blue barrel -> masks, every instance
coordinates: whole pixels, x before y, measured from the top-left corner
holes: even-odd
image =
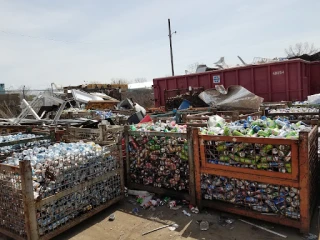
[[[187,100],[183,100],[181,104],[178,109],[179,110],[188,109],[190,106],[190,102]]]

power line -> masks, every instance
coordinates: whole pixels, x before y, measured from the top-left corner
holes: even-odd
[[[9,35],[23,37],[34,39],[37,39],[51,41],[65,43],[74,43],[89,44],[93,44],[93,43],[87,42],[75,41],[60,40],[51,38],[41,37],[29,35],[26,34],[16,33],[4,30],[0,30],[0,32]],[[95,44],[99,44],[98,43],[94,43]]]

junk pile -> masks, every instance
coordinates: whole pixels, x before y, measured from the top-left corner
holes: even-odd
[[[290,59],[300,59],[311,62],[318,61],[320,61],[320,52],[317,52],[317,53],[310,55],[306,54],[300,55],[302,56],[297,56],[289,58]]]
[[[176,200],[170,197],[163,197],[150,193],[146,191],[131,190],[127,190],[127,196],[133,196],[133,199],[127,200],[134,205],[138,205],[143,209],[150,209],[155,210],[156,207],[165,206],[166,206],[173,210],[178,210],[182,208],[188,208],[188,210],[183,210],[184,215],[189,216],[190,218],[191,214],[188,211],[192,213],[197,214],[199,213],[199,209],[191,204],[190,203],[189,201],[185,200]],[[134,213],[138,213],[139,212],[139,208],[134,208],[132,212]]]
[[[214,89],[208,89],[204,91],[200,92],[199,89],[196,91],[190,91],[183,94],[179,94],[175,96],[166,99],[166,110],[179,109],[185,109],[191,107],[195,108],[200,107],[206,107],[208,106],[216,108],[220,110],[258,110],[263,101],[263,98],[257,96],[249,91],[245,88],[241,86],[231,86],[226,89],[221,85],[216,85]]]
[[[177,95],[173,97],[171,97],[166,100],[165,107],[167,110],[178,109],[178,108],[181,109],[180,107],[184,100],[190,103],[190,106],[195,107],[206,107],[207,105],[205,102],[198,97],[200,93],[201,92],[196,91],[193,91]]]
[[[127,98],[119,103],[116,108],[118,110],[130,110],[134,112],[128,119],[128,123],[131,124],[136,124],[140,122],[146,115],[146,109],[141,106],[137,103],[132,100]]]
[[[231,86],[226,89],[221,85],[216,85],[215,89],[208,89],[199,94],[199,98],[200,98],[207,104],[212,107],[216,107],[220,110],[258,110],[263,101],[263,98],[257,96],[249,91],[245,88],[241,86]]]

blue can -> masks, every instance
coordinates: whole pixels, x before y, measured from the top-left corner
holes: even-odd
[[[258,200],[252,197],[246,197],[245,200],[247,202],[254,203],[258,201]]]
[[[257,126],[255,126],[252,128],[255,134],[256,133],[261,129],[260,127],[256,125]]]
[[[275,200],[272,202],[276,205],[280,205],[284,204],[285,200],[284,198],[279,198]]]

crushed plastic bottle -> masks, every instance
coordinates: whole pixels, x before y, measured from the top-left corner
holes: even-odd
[[[282,138],[297,139],[300,131],[310,131],[311,127],[300,121],[296,123],[290,123],[288,120],[280,118],[273,120],[262,115],[261,119],[254,120],[253,122],[250,118],[246,120],[241,120],[229,123],[224,123],[220,122],[214,126],[210,123],[211,127],[204,128],[200,128],[201,134],[206,135],[213,135],[236,136],[262,137],[269,138]]]

